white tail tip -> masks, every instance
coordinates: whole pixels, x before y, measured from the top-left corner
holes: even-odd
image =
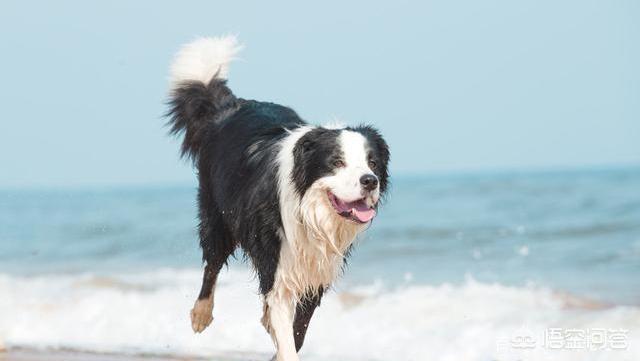
[[[174,87],[178,84],[189,81],[199,81],[204,84],[208,84],[214,76],[221,79],[227,79],[229,63],[234,59],[242,47],[238,42],[235,36],[231,35],[216,37],[205,37],[197,39],[183,46],[177,54],[171,66],[171,86]]]

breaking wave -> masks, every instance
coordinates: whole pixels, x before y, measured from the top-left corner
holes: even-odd
[[[543,288],[529,287],[509,287],[498,284],[479,283],[471,278],[461,285],[444,284],[436,286],[407,283],[390,289],[380,282],[344,289],[340,286],[328,293],[314,317],[302,354],[305,360],[466,360],[473,361],[506,360],[520,352],[528,352],[526,360],[547,360],[549,355],[558,360],[583,360],[640,359],[640,308],[604,305]],[[213,324],[202,334],[194,335],[187,316],[198,291],[201,271],[193,269],[166,269],[136,274],[96,275],[51,275],[30,277],[0,274],[0,342],[9,348],[59,348],[107,352],[205,356],[235,359],[241,355],[258,360],[269,358],[273,351],[272,342],[259,323],[262,307],[253,275],[244,269],[232,269],[222,273],[217,289]],[[548,328],[626,330],[625,337],[628,347],[624,350],[551,350],[544,345],[543,335]],[[512,341],[524,333],[531,336],[535,346],[525,350],[516,346],[504,351],[504,340]]]

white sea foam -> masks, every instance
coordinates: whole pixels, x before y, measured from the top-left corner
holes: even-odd
[[[312,323],[302,355],[304,360],[431,360],[473,361],[503,360],[526,351],[527,360],[635,360],[640,359],[640,309],[633,307],[604,307],[572,300],[546,289],[508,287],[496,284],[482,284],[470,279],[461,286],[446,285],[434,286],[408,284],[392,290],[379,283],[345,290],[340,287],[326,296]],[[270,339],[259,323],[261,304],[252,275],[245,270],[230,270],[222,275],[217,290],[213,324],[202,334],[195,336],[191,330],[188,315],[198,290],[201,273],[197,270],[161,270],[137,275],[97,276],[88,274],[33,277],[0,276],[0,340],[8,347],[63,347],[87,350],[136,353],[147,352],[187,355],[229,355],[241,353],[256,359],[267,359],[273,350]],[[576,351],[550,350],[543,345],[544,331],[549,328],[584,329],[627,329],[628,350]],[[499,344],[523,333],[530,334],[536,343],[533,349],[511,349],[511,356]]]

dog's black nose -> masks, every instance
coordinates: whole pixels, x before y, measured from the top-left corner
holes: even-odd
[[[378,184],[378,179],[375,175],[371,174],[364,174],[360,179],[361,186],[366,190],[370,191],[375,190]]]

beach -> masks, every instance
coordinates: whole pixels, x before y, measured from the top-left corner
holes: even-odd
[[[130,355],[110,353],[96,353],[66,350],[39,350],[17,349],[7,352],[0,353],[0,360],[7,361],[152,361],[197,361],[202,360],[205,358],[188,357],[152,355]]]
[[[404,179],[395,180],[391,196],[364,237],[359,239],[344,276],[327,294],[313,318],[300,358],[309,361],[465,360],[478,361],[523,359],[530,361],[636,360],[640,358],[640,289],[636,277],[640,270],[640,195],[632,191],[640,186],[640,172],[634,169],[616,172],[595,172]],[[202,273],[195,232],[194,189],[186,186],[173,188],[2,192],[1,231],[0,260],[0,342],[6,349],[0,360],[269,360],[274,346],[259,322],[263,308],[254,273],[240,255],[219,275],[213,325],[197,336],[190,328],[189,313],[199,289]]]

